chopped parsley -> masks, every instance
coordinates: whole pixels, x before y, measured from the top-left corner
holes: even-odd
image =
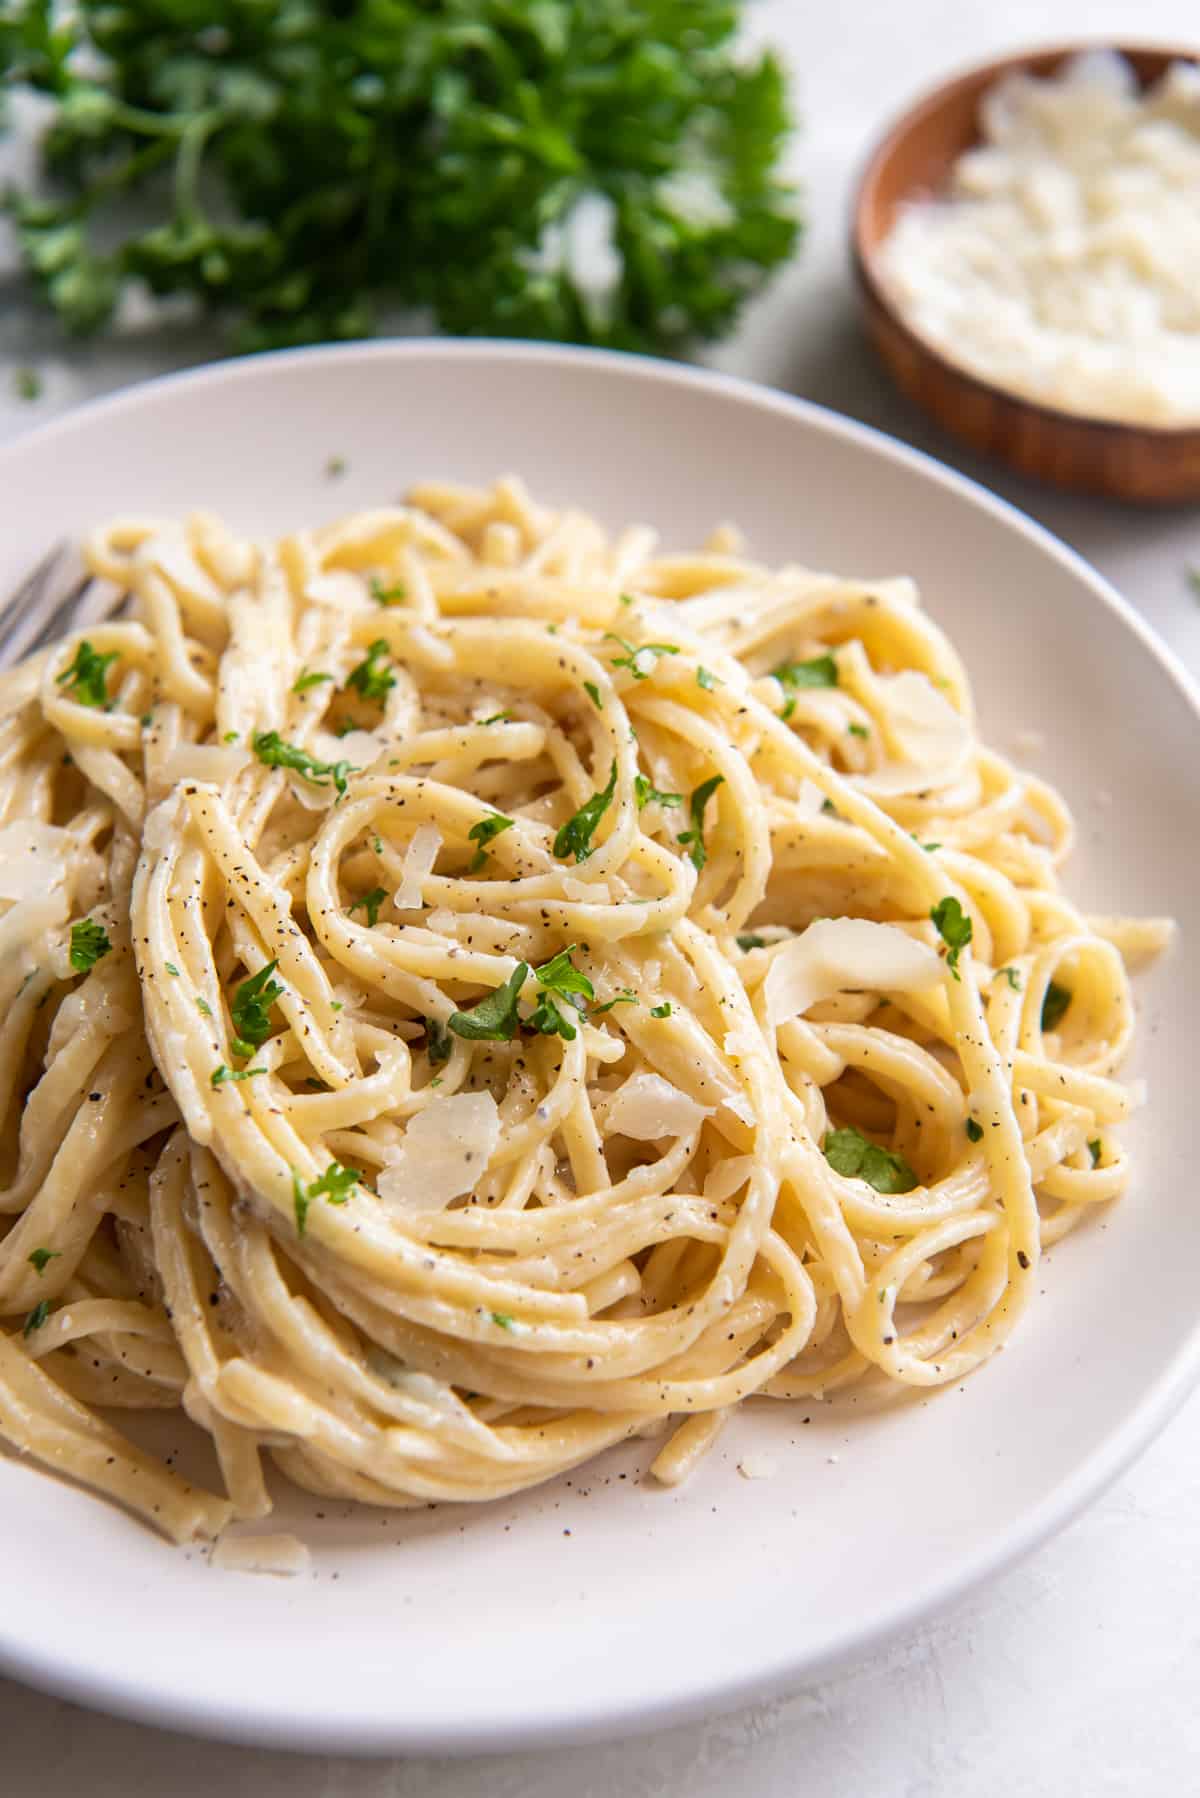
[[[683,803],[682,793],[662,791],[653,786],[648,777],[638,773],[635,777],[635,799],[640,812],[647,804],[654,803],[669,807],[676,807]]]
[[[836,807],[832,800],[827,797],[822,801],[821,812],[826,815],[837,817],[837,812]]]
[[[427,1045],[427,1056],[431,1066],[444,1065],[450,1057],[453,1047],[447,1027],[438,1019],[431,1017],[426,1019]]]
[[[347,686],[353,688],[366,700],[382,704],[395,684],[395,677],[388,666],[381,665],[382,661],[388,654],[389,647],[385,639],[376,639],[370,645],[364,660],[355,666],[347,677]]]
[[[562,1003],[577,1012],[583,1012],[586,1002],[595,998],[594,988],[590,979],[574,966],[570,958],[577,945],[573,944],[533,971],[540,991],[538,1005],[526,1021],[528,1027],[543,1034],[557,1034],[570,1042],[576,1039],[577,1031],[574,1021],[564,1011]]]
[[[239,1082],[258,1076],[266,1074],[268,1070],[261,1068],[250,1068],[239,1070],[232,1070],[224,1064],[219,1064],[212,1072],[210,1079],[211,1086],[215,1089],[228,1082]]]
[[[231,1016],[237,1036],[232,1046],[237,1053],[250,1057],[271,1035],[269,1013],[271,1008],[284,993],[284,987],[272,978],[278,964],[276,959],[271,959],[255,974],[240,984],[231,1003]]]
[[[74,660],[69,668],[57,677],[57,684],[64,687],[77,703],[94,708],[107,708],[110,703],[107,681],[107,668],[119,659],[119,651],[100,655],[86,638],[78,646]]]
[[[211,1017],[212,1013],[211,1009],[203,997],[197,996],[196,1002],[197,1008],[204,1017]]]
[[[507,1331],[513,1331],[515,1327],[515,1321],[510,1314],[499,1312],[491,1312],[491,1319],[494,1324]]]
[[[374,928],[377,923],[380,909],[387,897],[386,889],[377,886],[354,900],[348,909],[352,912],[361,907],[365,910],[368,927]]]
[[[28,366],[20,366],[13,371],[13,384],[16,395],[22,402],[34,402],[42,395],[42,379],[36,370]]]
[[[615,641],[625,653],[613,659],[612,666],[616,668],[627,668],[637,682],[648,678],[660,657],[679,654],[679,646],[664,644],[647,644],[634,646],[613,632],[605,632],[605,640]]]
[[[593,854],[592,839],[600,820],[611,804],[615,793],[617,774],[617,766],[615,758],[611,765],[610,776],[605,788],[597,792],[557,831],[553,848],[555,857],[565,860],[574,855],[577,865]]]
[[[851,722],[847,727],[848,733],[860,739],[865,740],[869,738],[870,733],[869,728],[857,722]]]
[[[997,970],[997,978],[1002,976],[1006,979],[1011,990],[1018,992],[1022,990],[1020,978],[1016,969],[1010,965]]]
[[[291,689],[294,694],[299,695],[319,685],[333,680],[333,675],[326,672],[314,672],[302,671]]]
[[[222,741],[227,744],[236,743],[239,739],[239,732],[235,730],[230,730],[223,733]]]
[[[180,977],[180,970],[176,965],[170,962],[166,962],[165,965],[166,970],[171,976]]]
[[[477,844],[476,853],[468,869],[468,873],[476,873],[485,865],[489,853],[488,846],[494,839],[512,826],[515,820],[497,812],[493,812],[472,826],[468,833],[468,838]]]
[[[598,684],[590,680],[583,683],[584,689],[597,710],[602,710],[603,706]]]
[[[618,1005],[630,1003],[634,1004],[639,1003],[636,994],[629,990],[624,990],[605,1003],[597,1005],[592,1008],[592,1015],[597,1016],[608,1012]]]
[[[519,1021],[517,1007],[518,997],[530,970],[528,964],[522,961],[517,966],[506,983],[486,996],[467,1011],[454,1011],[449,1020],[449,1029],[462,1038],[472,1040],[512,1041]]]
[[[963,911],[958,899],[952,895],[948,895],[931,908],[930,916],[948,950],[946,962],[955,980],[960,980],[957,964],[961,952],[972,940],[973,929],[971,920]]]
[[[1041,1027],[1043,1031],[1052,1031],[1058,1026],[1070,1006],[1073,995],[1071,990],[1051,980],[1047,987],[1041,1013]]]
[[[724,776],[714,775],[695,788],[690,799],[690,813],[692,820],[692,828],[678,836],[678,842],[688,847],[688,853],[698,873],[706,866],[707,852],[703,838],[705,808],[720,785],[724,784]]]
[[[28,1256],[27,1260],[35,1269],[40,1277],[44,1272],[50,1260],[60,1257],[61,1251],[52,1251],[43,1247],[34,1249]]]
[[[348,1202],[361,1177],[357,1170],[345,1167],[335,1161],[330,1164],[323,1174],[305,1186],[294,1170],[292,1174],[294,1206],[298,1236],[305,1235],[309,1206],[315,1200],[323,1196],[333,1205],[343,1205]]]
[[[493,714],[488,717],[478,721],[484,727],[513,720],[513,713],[509,708]]]
[[[284,768],[297,773],[317,785],[324,785],[331,778],[339,796],[344,796],[347,789],[347,774],[360,771],[346,761],[331,763],[321,762],[301,748],[282,739],[277,731],[257,732],[253,739],[253,749],[256,756],[264,765]]]
[[[325,465],[325,474],[329,479],[339,478],[347,472],[348,464],[345,458],[339,455],[329,457]]]
[[[651,1017],[657,1019],[663,1019],[671,1016],[673,1007],[670,1001],[665,1001],[659,1005],[651,1008],[650,1013]]]
[[[719,685],[724,684],[704,666],[699,666],[696,673],[696,682],[704,691],[712,691]]]
[[[41,1300],[26,1317],[23,1328],[23,1336],[27,1338],[44,1325],[50,1316],[50,1306],[48,1300]]]
[[[875,1143],[852,1126],[828,1131],[823,1146],[823,1153],[830,1166],[842,1176],[862,1179],[877,1191],[886,1194],[897,1194],[910,1191],[918,1185],[916,1175],[902,1157]]]
[[[983,1128],[974,1117],[968,1117],[966,1121],[966,1134],[970,1142],[976,1143],[983,1139]]]
[[[1091,1163],[1093,1168],[1098,1165],[1102,1151],[1102,1142],[1100,1138],[1089,1140],[1087,1145],[1091,1159]]]
[[[403,582],[384,583],[378,576],[372,576],[369,586],[371,596],[382,608],[389,608],[404,601],[407,597],[407,589]]]
[[[780,715],[783,720],[789,720],[795,710],[795,694],[804,689],[837,687],[838,683],[838,669],[833,654],[827,654],[802,662],[786,661],[770,671],[784,689],[787,697]]]
[[[762,948],[766,946],[766,939],[756,934],[738,934],[736,941],[739,948],[743,953]]]
[[[105,928],[94,920],[85,918],[72,924],[70,932],[69,963],[76,972],[87,972],[104,956],[111,952],[112,945]]]

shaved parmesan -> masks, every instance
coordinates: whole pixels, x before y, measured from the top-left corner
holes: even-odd
[[[402,867],[400,884],[395,895],[395,905],[400,911],[419,910],[423,904],[423,881],[432,871],[443,840],[440,832],[435,825],[426,822],[416,829],[407,847]]]
[[[365,770],[371,767],[383,751],[384,741],[371,731],[353,730],[339,737],[330,732],[317,731],[314,748],[319,758],[331,762],[348,761],[355,770]]]
[[[0,829],[0,899],[18,901],[45,898],[51,890],[63,884],[74,842],[69,832],[35,819],[18,819]]]
[[[399,1211],[420,1212],[442,1209],[454,1199],[471,1191],[486,1169],[499,1140],[500,1126],[499,1112],[491,1093],[454,1094],[434,1099],[411,1119],[399,1148],[391,1154],[376,1186],[381,1199]]]
[[[820,814],[824,803],[824,796],[820,788],[808,778],[804,778],[801,782],[795,803],[797,815],[803,819],[814,818]]]
[[[287,1532],[272,1535],[240,1536],[222,1535],[212,1549],[211,1564],[224,1570],[292,1577],[308,1572],[311,1567],[311,1553],[299,1539]]]
[[[608,1130],[638,1140],[655,1140],[667,1136],[683,1136],[694,1130],[711,1112],[658,1074],[641,1072],[631,1076],[611,1097],[606,1110],[605,1123]]]
[[[923,674],[911,670],[877,680],[884,703],[888,729],[904,760],[859,780],[864,791],[897,794],[947,786],[957,778],[971,749],[972,733],[968,722]]]
[[[942,980],[945,966],[932,948],[895,927],[860,919],[820,919],[780,950],[771,963],[764,984],[769,1022],[774,1028],[808,1011],[813,1005],[849,988],[873,992],[914,991]]]
[[[245,749],[236,745],[198,745],[185,743],[177,746],[162,759],[157,771],[157,783],[170,787],[184,781],[200,781],[222,786],[237,777],[249,764],[250,758]]]

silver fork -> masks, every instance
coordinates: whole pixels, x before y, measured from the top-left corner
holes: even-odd
[[[114,616],[127,596],[112,589],[101,598],[101,583],[88,573],[79,574],[67,552],[67,544],[60,542],[52,547],[0,609],[0,668],[7,667],[41,648],[78,623],[98,623]]]

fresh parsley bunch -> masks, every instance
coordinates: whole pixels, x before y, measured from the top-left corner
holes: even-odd
[[[227,322],[237,348],[258,348],[369,334],[381,306],[423,309],[448,331],[580,340],[639,350],[669,348],[728,329],[741,304],[792,251],[797,231],[792,192],[776,168],[789,123],[783,74],[773,56],[734,56],[735,0],[188,0],[11,0],[0,6],[0,68],[7,87],[35,89],[53,102],[41,147],[45,186],[8,196],[29,271],[66,327],[80,333],[104,326],[129,282],[141,279],[158,295],[186,295]],[[585,237],[602,264],[598,284],[583,267]]]

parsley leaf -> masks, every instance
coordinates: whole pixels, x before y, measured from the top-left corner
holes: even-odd
[[[263,1068],[250,1068],[239,1070],[232,1070],[224,1064],[219,1064],[212,1072],[210,1079],[211,1086],[215,1089],[228,1082],[238,1082],[266,1074],[267,1070]]]
[[[743,953],[766,946],[766,939],[759,935],[746,933],[738,935],[736,941],[739,948]]]
[[[164,964],[168,974],[175,977],[180,977],[180,970],[176,965],[170,962]]]
[[[468,838],[477,844],[476,853],[468,869],[468,873],[476,873],[484,866],[488,858],[488,846],[497,836],[513,826],[515,820],[497,812],[493,812],[475,824],[468,832]]]
[[[1011,990],[1018,992],[1022,990],[1019,976],[1017,970],[1010,965],[997,970],[997,978],[1002,976],[1006,979]]]
[[[548,990],[564,995],[580,995],[589,1001],[595,998],[594,988],[590,979],[573,965],[570,957],[579,945],[573,944],[533,971],[538,985]]]
[[[707,852],[703,838],[705,809],[709,801],[720,785],[724,784],[724,777],[716,774],[695,788],[690,798],[690,812],[693,827],[680,835],[677,840],[688,847],[688,852],[697,872],[701,871],[707,863]]]
[[[361,1177],[357,1170],[345,1167],[335,1161],[330,1163],[324,1173],[305,1186],[294,1169],[292,1175],[294,1208],[298,1235],[302,1237],[306,1233],[307,1216],[310,1203],[323,1196],[333,1205],[343,1205],[348,1202]]]
[[[106,708],[110,703],[107,681],[107,668],[119,659],[119,652],[115,651],[100,655],[89,641],[85,639],[78,646],[75,657],[70,667],[57,677],[56,684],[66,687],[67,694],[78,703],[91,708]]]
[[[27,1257],[28,1262],[35,1268],[40,1277],[43,1273],[50,1260],[60,1257],[61,1251],[52,1251],[44,1247],[40,1247],[33,1250]]]
[[[443,1066],[450,1057],[453,1047],[448,1030],[438,1018],[430,1017],[425,1020],[427,1036],[427,1056],[431,1066]]]
[[[349,910],[352,912],[360,907],[365,909],[368,927],[372,928],[376,926],[380,909],[387,897],[386,889],[377,886],[350,903]]]
[[[666,644],[647,644],[635,646],[609,630],[604,635],[604,639],[616,642],[625,653],[613,659],[612,664],[613,668],[628,668],[636,682],[648,679],[660,657],[679,654],[678,646]]]
[[[830,1166],[843,1176],[862,1179],[877,1191],[886,1194],[896,1194],[910,1191],[918,1185],[916,1175],[902,1157],[874,1143],[854,1127],[827,1131],[822,1151]]]
[[[1073,995],[1071,990],[1051,980],[1047,987],[1043,1003],[1041,1017],[1041,1027],[1043,1031],[1052,1031],[1058,1026],[1070,1005]]]
[[[542,994],[534,1011],[526,1021],[529,1028],[544,1034],[557,1034],[568,1040],[575,1040],[577,1031],[573,1020],[567,1016],[558,1002],[559,998],[576,1011],[584,1011],[587,1002],[595,998],[594,988],[589,978],[574,966],[570,958],[577,945],[572,944],[533,972]]]
[[[293,694],[299,695],[323,683],[331,682],[334,678],[332,674],[325,672],[313,672],[303,671],[294,683],[291,690]]]
[[[72,924],[70,932],[69,963],[76,972],[87,972],[104,956],[111,952],[112,945],[105,929],[94,920],[85,918]]]
[[[696,682],[704,691],[713,691],[719,685],[724,684],[704,666],[698,666],[696,674]]]
[[[476,722],[485,727],[501,722],[512,721],[514,714],[510,709],[505,709]]]
[[[381,659],[388,655],[389,646],[385,639],[376,639],[370,645],[364,660],[354,667],[347,677],[347,686],[353,688],[366,700],[382,704],[395,684],[395,677],[389,667],[381,666]]]
[[[638,1003],[637,996],[632,991],[624,990],[606,1002],[592,1007],[592,1015],[597,1016],[608,1012],[618,1005],[623,1004]]]
[[[518,1025],[517,1000],[530,970],[528,964],[520,961],[506,983],[482,999],[467,1011],[454,1011],[449,1020],[449,1028],[460,1037],[471,1040],[512,1041]]]
[[[611,804],[615,793],[617,774],[617,766],[615,758],[611,765],[610,776],[605,788],[595,793],[557,832],[553,847],[554,856],[566,860],[573,854],[578,865],[593,853],[592,838],[600,820]]]
[[[46,1300],[41,1300],[26,1317],[23,1328],[23,1336],[27,1338],[44,1325],[50,1316],[50,1303]]]
[[[403,581],[386,584],[377,576],[372,576],[369,585],[370,596],[383,608],[387,609],[404,601],[407,597],[407,590]]]
[[[838,687],[838,667],[833,654],[826,653],[820,656],[802,662],[786,661],[775,667],[771,672],[776,680],[790,692],[806,689]]]
[[[681,793],[662,791],[654,787],[647,776],[638,773],[635,777],[635,796],[638,809],[642,810],[647,804],[655,803],[668,807],[677,807],[683,802]]]
[[[255,733],[253,744],[254,754],[264,765],[283,768],[296,772],[317,785],[324,785],[330,777],[340,797],[347,791],[347,774],[361,771],[345,761],[330,763],[320,762],[308,752],[282,739],[277,731]]]
[[[659,1005],[651,1008],[650,1013],[651,1018],[662,1019],[671,1016],[673,1007],[670,1001],[665,1001]]]
[[[603,706],[599,688],[595,682],[589,680],[583,682],[584,689],[597,710],[602,710]]]
[[[1095,1167],[1099,1162],[1102,1150],[1102,1142],[1100,1138],[1088,1140],[1087,1146],[1089,1151],[1092,1166]]]
[[[870,732],[867,727],[857,722],[851,722],[847,727],[848,733],[860,739],[865,740],[869,738]]]
[[[249,1056],[268,1039],[271,1033],[269,1014],[271,1008],[284,992],[284,987],[272,978],[278,962],[273,958],[257,973],[239,984],[231,1005],[231,1016],[237,1036],[233,1046],[237,1053]]]
[[[966,1134],[970,1142],[977,1143],[982,1139],[984,1133],[982,1127],[974,1117],[968,1117],[966,1121]]]
[[[212,1017],[212,1011],[203,997],[197,996],[196,1002],[197,1008],[204,1017]]]
[[[515,1320],[510,1314],[499,1312],[491,1312],[491,1319],[497,1326],[507,1331],[513,1331],[515,1327]]]
[[[973,932],[972,921],[963,911],[957,897],[949,895],[942,899],[931,909],[930,916],[949,952],[945,960],[955,980],[960,980],[957,964],[961,950],[971,942]]]

